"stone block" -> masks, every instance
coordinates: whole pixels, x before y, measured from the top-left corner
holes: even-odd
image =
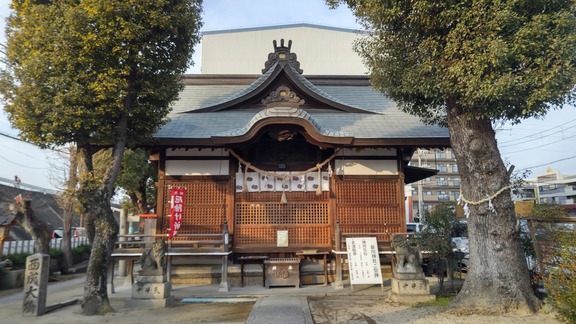
[[[0,290],[8,289],[12,289],[16,288],[23,287],[24,283],[25,272],[24,268],[19,270],[5,270],[4,272],[0,272]]]
[[[153,276],[136,276],[135,280],[136,282],[151,283],[162,283],[167,282],[167,276],[165,275],[155,275]]]
[[[132,289],[132,299],[164,299],[170,297],[171,287],[171,282],[158,283],[154,283],[140,282],[138,281],[133,284]]]
[[[430,301],[431,300],[435,300],[436,296],[432,294],[424,295],[399,295],[391,293],[390,294],[390,300],[394,302],[405,304],[413,304]]]
[[[420,272],[408,272],[410,273],[402,272],[395,272],[393,278],[405,280],[410,280],[408,279],[414,280],[418,280],[425,279],[425,275],[424,274],[421,270]]]
[[[400,295],[415,295],[430,294],[430,288],[427,279],[402,279],[392,278],[391,282],[392,288],[392,293]]]
[[[129,299],[125,301],[125,307],[130,308],[159,308],[172,306],[174,302],[173,296],[169,296],[169,297],[161,299]]]
[[[406,303],[414,303],[423,302],[436,299],[434,294],[430,294],[430,288],[427,279],[404,279],[392,278],[391,283],[390,299],[395,302]]]

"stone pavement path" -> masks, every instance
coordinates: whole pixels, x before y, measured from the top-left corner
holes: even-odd
[[[248,324],[266,324],[273,323],[277,324],[300,323],[312,324],[313,322],[312,317],[306,297],[271,296],[267,297],[263,297],[258,299],[251,312],[246,322]]]

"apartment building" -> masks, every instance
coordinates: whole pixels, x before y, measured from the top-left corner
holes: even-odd
[[[458,167],[456,163],[456,158],[452,150],[448,148],[446,149],[416,149],[409,164],[411,166],[433,169],[437,170],[437,174],[416,183],[411,184],[411,188],[407,188],[407,215],[408,222],[417,222],[421,220],[420,214],[431,210],[437,205],[452,201],[456,201],[459,195],[461,178],[458,172]],[[411,189],[411,197],[408,192]]]

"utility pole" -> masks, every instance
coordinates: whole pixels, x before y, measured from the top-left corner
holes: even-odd
[[[423,208],[424,210],[423,201],[423,180],[419,180],[418,183],[418,206],[419,222],[422,223],[424,218],[424,213]],[[421,158],[422,152],[419,148],[418,151],[418,167],[422,167]]]

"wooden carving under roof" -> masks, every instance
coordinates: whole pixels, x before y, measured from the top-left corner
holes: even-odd
[[[272,91],[264,100],[263,98],[261,102],[268,107],[276,107],[280,106],[293,107],[298,107],[304,104],[305,100],[301,98],[287,86],[279,86],[276,90]]]

